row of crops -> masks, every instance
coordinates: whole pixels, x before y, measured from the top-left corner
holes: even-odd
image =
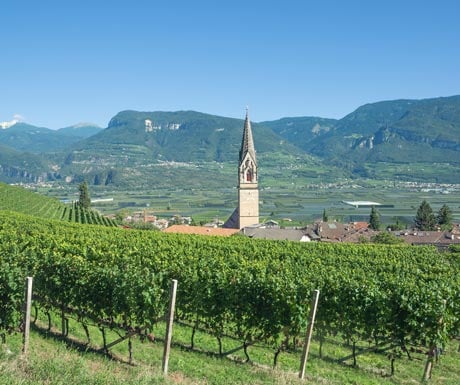
[[[0,182],[0,210],[9,210],[17,212],[21,212],[33,216],[43,218],[60,220],[85,224],[94,224],[108,226],[116,226],[116,223],[112,220],[99,214],[98,212],[80,207],[77,202],[70,204],[65,204],[56,199],[32,192],[20,187],[10,186]]]
[[[89,224],[107,226],[117,226],[115,221],[106,217],[101,215],[93,210],[87,209],[82,208],[78,203],[79,202],[75,202],[70,205],[66,205],[62,213],[62,220],[67,220],[71,222],[83,224]]]
[[[44,218],[57,219],[62,219],[64,210],[66,209],[66,206],[58,200],[41,195],[20,187],[12,186],[2,183],[0,183],[0,210],[10,210]]]
[[[403,246],[321,244],[305,244],[283,241],[252,240],[240,237],[222,238],[134,231],[97,226],[85,226],[48,220],[36,219],[18,214],[0,213],[0,330],[6,333],[18,327],[23,299],[23,283],[26,276],[34,276],[34,294],[42,306],[76,314],[82,321],[88,319],[114,327],[148,329],[163,315],[168,301],[168,288],[171,277],[178,280],[177,317],[194,325],[203,327],[218,338],[224,335],[231,335],[245,343],[261,341],[278,348],[288,338],[298,336],[306,326],[312,290],[319,289],[321,294],[317,317],[317,332],[324,336],[339,333],[351,341],[373,341],[377,344],[392,343],[442,347],[445,342],[459,335],[460,325],[460,261],[454,253],[438,253],[434,248]]]

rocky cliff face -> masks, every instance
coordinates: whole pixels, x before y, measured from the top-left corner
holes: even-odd
[[[410,130],[391,127],[386,127],[378,130],[373,137],[368,138],[367,141],[371,141],[373,145],[378,145],[386,143],[390,143],[397,138],[404,141],[416,144],[427,144],[435,148],[448,149],[456,151],[460,151],[460,141],[455,142],[451,140],[439,138],[434,138],[431,136],[427,136],[416,133]],[[367,148],[372,148],[372,144],[371,146],[367,146]]]

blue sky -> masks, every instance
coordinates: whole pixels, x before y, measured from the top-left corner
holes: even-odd
[[[82,122],[92,122],[104,127],[115,114],[122,110],[157,111],[193,110],[230,117],[243,118],[248,104],[252,121],[272,120],[288,116],[314,116],[341,118],[365,103],[404,98],[417,99],[460,94],[460,0],[386,0],[262,1],[256,0],[190,1],[164,0],[60,1],[42,0],[38,1],[4,0],[1,7],[0,44],[2,55],[0,62],[0,121],[11,120],[16,114],[29,123],[54,129]]]

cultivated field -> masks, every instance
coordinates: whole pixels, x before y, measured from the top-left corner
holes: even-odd
[[[282,183],[275,178],[270,179],[264,178],[260,184],[260,210],[261,220],[270,218],[279,221],[285,218],[293,219],[292,225],[309,223],[321,218],[325,209],[330,220],[335,219],[342,222],[369,220],[370,207],[357,208],[344,204],[343,201],[372,201],[380,203],[385,206],[379,208],[382,223],[388,224],[395,223],[396,219],[410,226],[421,202],[427,200],[435,212],[444,204],[448,205],[453,212],[454,222],[460,222],[460,185],[443,185],[423,183],[358,180],[343,180],[335,182],[322,182],[316,178],[311,184],[295,178],[288,184]],[[133,211],[146,209],[161,217],[169,217],[177,214],[193,217],[197,223],[214,219],[225,220],[230,216],[237,204],[236,181],[233,186],[224,185],[219,188],[194,187],[160,186],[156,189],[137,189],[128,191],[90,185],[90,191],[93,198],[113,198],[113,202],[102,202],[92,206],[105,214],[117,213],[121,210]],[[75,199],[75,187],[68,186],[64,189],[42,189],[43,193],[66,199]],[[284,224],[290,226],[289,221]]]

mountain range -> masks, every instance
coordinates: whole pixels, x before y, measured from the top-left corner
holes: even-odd
[[[405,100],[387,101],[364,105],[342,119],[338,120],[315,118],[286,118],[271,122],[261,122],[291,141],[297,143],[307,152],[340,164],[362,162],[393,162],[397,163],[426,162],[444,162],[448,159],[460,163],[460,96],[419,100]]]
[[[102,128],[89,124],[83,124],[62,128],[58,130],[54,130],[42,127],[39,127],[24,123],[19,122],[7,128],[0,130],[0,144],[7,146],[19,151],[35,153],[43,153],[60,151],[64,151],[74,143],[93,135],[102,130]]]
[[[198,164],[213,162],[220,164],[235,163],[241,142],[243,120],[212,115],[193,111],[154,112],[122,111],[112,118],[106,129],[86,124],[55,130],[19,123],[0,131],[0,181],[49,180],[80,180],[84,178],[95,184],[136,185],[136,180],[150,178],[153,185],[159,181],[152,173],[160,175],[168,165],[181,163]],[[259,159],[267,174],[272,168],[282,169],[292,167],[292,163],[309,164],[312,169],[326,167],[330,172],[353,177],[386,178],[453,183],[460,181],[460,95],[433,99],[385,101],[363,105],[340,120],[317,117],[288,117],[273,121],[252,123],[254,138]],[[410,170],[401,173],[402,168]]]

